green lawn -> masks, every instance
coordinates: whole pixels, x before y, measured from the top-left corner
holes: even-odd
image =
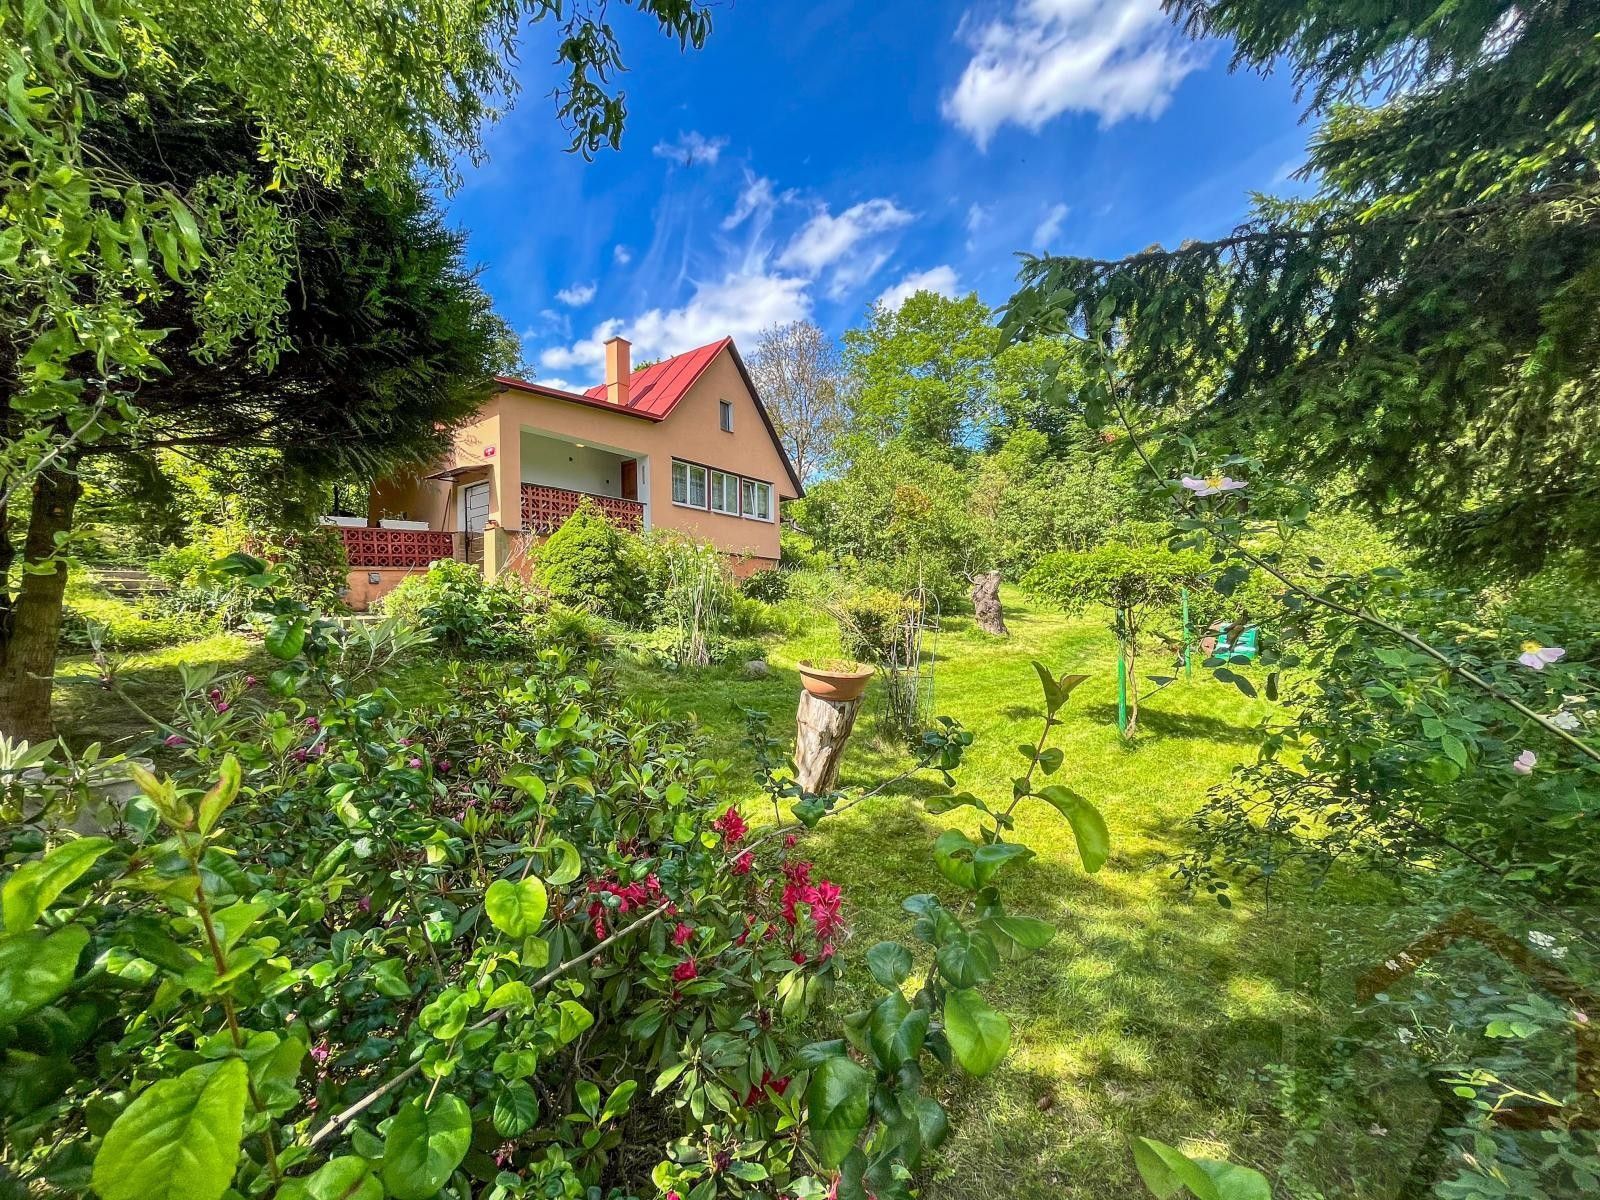
[[[1253,726],[1266,709],[1199,673],[1146,699],[1140,738],[1130,747],[1116,734],[1114,646],[1103,622],[1038,611],[1008,591],[1009,640],[991,640],[965,619],[948,619],[934,650],[936,711],[954,716],[977,735],[960,785],[989,798],[1008,799],[1019,743],[1036,739],[1040,689],[1029,660],[1092,676],[1073,696],[1054,741],[1068,756],[1058,776],[1099,805],[1112,828],[1113,858],[1096,877],[1083,874],[1068,827],[1050,808],[1030,803],[1019,809],[1017,835],[1039,854],[1004,877],[1009,906],[1053,921],[1061,932],[1044,952],[1014,967],[991,997],[1014,1020],[1014,1052],[990,1078],[962,1082],[947,1096],[955,1133],[934,1162],[924,1195],[934,1200],[992,1192],[1005,1197],[1120,1197],[1140,1195],[1124,1136],[1142,1132],[1199,1153],[1270,1167],[1280,1138],[1256,1074],[1278,1055],[1283,1021],[1306,1017],[1279,982],[1289,978],[1284,944],[1242,906],[1229,910],[1178,894],[1163,858],[1183,849],[1183,822],[1213,784],[1254,753]],[[959,817],[928,818],[916,800],[929,784],[915,781],[825,822],[808,842],[823,872],[844,886],[854,927],[840,1013],[866,979],[860,957],[880,937],[910,938],[899,900],[910,893],[943,890],[929,851],[938,832]],[[729,785],[753,820],[771,819],[758,802],[738,704],[769,710],[780,735],[792,735],[798,688],[796,658],[837,653],[831,626],[821,620],[770,647],[771,675],[749,680],[737,667],[682,674],[623,662],[623,688],[697,718],[717,757],[730,760]],[[221,637],[137,656],[124,669],[129,694],[154,713],[168,712],[184,663],[254,666],[261,652],[241,638]],[[95,686],[93,665],[81,657],[67,662],[57,700],[58,727],[75,743],[132,737],[143,725],[115,696]],[[904,765],[903,752],[876,741],[870,699],[845,762],[844,784],[872,784]],[[438,678],[429,663],[396,682],[407,693]]]
[[[1115,647],[1103,622],[1042,612],[1007,592],[1008,640],[991,639],[966,619],[947,620],[935,647],[935,711],[957,718],[977,735],[960,786],[1004,803],[1020,761],[1015,746],[1037,738],[1040,696],[1031,660],[1092,676],[1073,696],[1054,742],[1067,752],[1059,777],[1099,805],[1112,829],[1113,858],[1096,877],[1083,874],[1068,826],[1044,804],[1024,804],[1016,833],[1039,857],[1003,878],[1009,905],[1057,923],[1060,933],[1045,951],[1019,965],[992,997],[1015,1023],[1014,1052],[997,1072],[950,1095],[955,1134],[938,1157],[925,1196],[965,1198],[993,1188],[1006,1197],[1117,1197],[1140,1194],[1124,1135],[1141,1132],[1201,1153],[1269,1165],[1276,1136],[1262,1116],[1254,1073],[1277,1054],[1280,1023],[1295,1016],[1280,939],[1256,932],[1248,912],[1180,896],[1163,861],[1183,848],[1182,822],[1232,766],[1254,754],[1253,727],[1267,709],[1200,673],[1148,697],[1137,742],[1127,746],[1116,732]],[[927,785],[914,784],[824,821],[812,838],[814,858],[845,889],[854,917],[854,943],[845,950],[856,984],[867,982],[860,955],[877,939],[910,936],[900,897],[943,888],[929,853],[932,841],[956,816],[929,818],[914,799]],[[626,666],[626,688],[698,718],[718,753],[736,762],[731,778],[751,819],[771,818],[756,801],[737,704],[772,712],[780,734],[792,735],[798,688],[795,659],[829,651],[825,633],[814,630],[771,647],[771,677],[747,680],[737,668],[687,675]],[[902,765],[902,755],[874,741],[871,711],[860,720],[842,782],[871,784]]]

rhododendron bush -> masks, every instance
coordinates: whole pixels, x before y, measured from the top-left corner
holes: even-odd
[[[0,1090],[7,1168],[31,1186],[113,1200],[237,1196],[400,1198],[658,1194],[650,1174],[660,1166],[685,1195],[822,1194],[830,1173],[813,1174],[800,1105],[809,1071],[795,1061],[796,1029],[832,979],[848,910],[840,887],[819,877],[792,837],[757,838],[718,794],[718,776],[683,727],[618,695],[601,667],[554,647],[515,669],[447,669],[445,703],[409,709],[387,690],[351,679],[338,633],[303,638],[271,680],[195,673],[181,707],[150,733],[154,769],[9,744],[0,767],[9,812],[0,965],[4,1051]]]

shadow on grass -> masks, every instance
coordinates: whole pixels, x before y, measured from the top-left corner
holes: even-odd
[[[1140,704],[1136,737],[1130,745],[1137,748],[1140,736],[1148,737],[1152,735],[1173,738],[1202,738],[1209,741],[1233,744],[1248,744],[1260,741],[1260,735],[1252,728],[1211,715],[1200,713],[1177,713],[1149,707]],[[1099,703],[1079,708],[1079,714],[1093,721],[1103,722],[1114,727],[1117,719],[1118,711],[1116,704]]]

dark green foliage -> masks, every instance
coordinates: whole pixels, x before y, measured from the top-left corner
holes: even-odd
[[[432,564],[425,574],[407,577],[381,601],[385,614],[407,620],[428,632],[438,647],[452,654],[473,657],[499,657],[531,650],[532,642],[529,620],[532,613],[531,598],[525,586],[513,575],[487,584],[480,568],[467,563],[446,559]]]
[[[610,522],[596,506],[586,500],[538,550],[534,573],[535,583],[553,600],[570,606],[586,608],[602,616],[620,620],[636,619],[641,610],[647,583],[638,554],[629,535]]]
[[[1592,315],[1600,308],[1600,204],[1596,204],[1597,144],[1591,118],[1600,108],[1600,12],[1593,5],[1484,3],[1392,7],[1353,2],[1307,7],[1252,0],[1205,4],[1185,0],[1180,7],[1196,29],[1236,39],[1239,61],[1264,69],[1287,58],[1323,117],[1307,169],[1323,186],[1309,204],[1260,203],[1254,216],[1227,238],[1110,262],[1081,259],[1029,260],[1003,323],[1010,336],[1116,329],[1128,400],[1142,419],[1181,417],[1186,431],[1344,488],[1369,510],[1397,518],[1412,540],[1446,563],[1525,575],[1562,547],[1592,545],[1600,534],[1600,342]],[[1083,393],[1089,409],[1104,415],[1109,401],[1102,383]],[[1385,102],[1370,109],[1333,101],[1377,93]]]
[[[768,569],[752,572],[741,581],[740,588],[746,597],[769,604],[777,603],[786,598],[788,591],[788,581],[781,571]]]
[[[909,651],[915,626],[921,616],[921,607],[916,599],[886,588],[858,587],[848,591],[831,607],[840,625],[841,643],[846,655],[857,661],[880,665],[893,662],[902,666],[917,665],[909,662]]]

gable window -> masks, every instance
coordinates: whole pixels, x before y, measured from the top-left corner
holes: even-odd
[[[742,515],[749,518],[766,521],[771,521],[771,485],[764,482],[749,480],[742,480]]]
[[[725,432],[733,432],[733,407],[731,402],[726,400],[719,401],[720,427]]]
[[[699,508],[707,508],[708,468],[679,461],[672,461],[672,498],[674,503]]]
[[[737,476],[718,471],[712,471],[710,476],[711,490],[711,500],[710,507],[712,511],[738,516],[740,509],[739,480]]]

